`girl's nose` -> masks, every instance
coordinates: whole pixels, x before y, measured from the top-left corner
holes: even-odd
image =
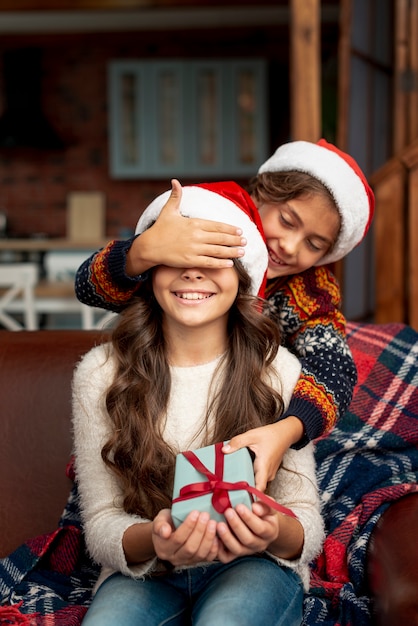
[[[187,280],[199,280],[203,278],[203,273],[202,269],[196,268],[185,268],[182,274],[182,277]]]

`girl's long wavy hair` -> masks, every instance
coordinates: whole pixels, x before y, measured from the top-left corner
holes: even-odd
[[[120,319],[112,334],[113,357],[117,363],[114,379],[107,391],[106,404],[113,428],[111,436],[102,449],[102,457],[107,466],[118,475],[123,491],[123,508],[128,512],[152,519],[163,508],[170,508],[176,452],[164,441],[162,435],[170,392],[171,381],[166,344],[162,328],[163,312],[153,295],[151,276],[143,286],[140,296],[121,314]],[[210,433],[206,430],[204,446],[226,440],[249,429],[273,422],[283,411],[282,396],[269,385],[269,373],[273,373],[273,361],[280,346],[280,335],[276,324],[260,310],[263,306],[259,300],[249,295],[250,278],[240,263],[234,262],[239,278],[238,294],[228,316],[228,347],[217,368],[226,368],[207,409],[207,422],[213,416],[214,426]]]

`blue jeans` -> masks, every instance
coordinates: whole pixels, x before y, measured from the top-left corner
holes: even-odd
[[[215,563],[205,566],[135,580],[118,573],[111,576],[99,588],[83,621],[83,626],[184,626],[192,624],[196,626],[258,626],[300,626],[302,619],[303,588],[299,576],[289,568],[282,567],[268,558],[252,556],[238,559],[228,564]]]

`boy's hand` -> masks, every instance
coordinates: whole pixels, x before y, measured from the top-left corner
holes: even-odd
[[[127,254],[126,273],[131,276],[136,276],[157,265],[166,265],[172,267],[189,268],[193,267],[212,268],[224,268],[233,266],[232,259],[243,257],[246,240],[242,236],[242,229],[227,224],[195,218],[188,218],[181,215],[179,210],[182,194],[182,188],[178,180],[173,179],[171,195],[154,224],[142,234],[136,238]]]
[[[192,511],[181,525],[176,530],[172,522],[170,509],[164,509],[158,513],[153,522],[152,531],[152,540],[156,554],[161,559],[169,562],[174,566],[192,565],[204,561],[213,561],[217,556],[219,542],[216,536],[216,521],[210,519],[209,513],[204,512]]]
[[[303,424],[297,417],[291,416],[272,424],[250,430],[231,439],[228,444],[223,447],[222,451],[227,454],[245,447],[249,448],[255,455],[254,465],[255,481],[255,486],[262,491],[265,491],[268,482],[274,479],[285,453],[290,446],[300,440],[303,435]]]

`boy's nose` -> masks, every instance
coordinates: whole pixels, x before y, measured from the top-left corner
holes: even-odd
[[[297,252],[299,244],[298,238],[289,234],[288,236],[284,237],[280,242],[281,247],[284,253],[288,256],[294,256]]]

